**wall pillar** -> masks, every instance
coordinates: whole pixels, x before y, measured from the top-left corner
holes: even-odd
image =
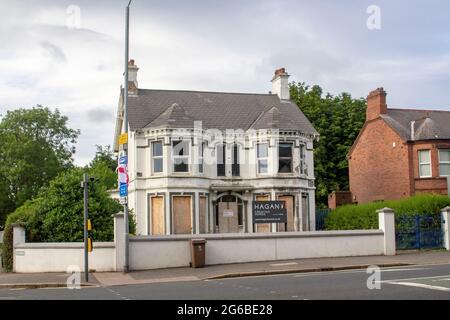
[[[384,234],[384,255],[396,255],[395,230],[395,221],[394,210],[386,207],[377,211],[379,220],[379,229],[383,230]]]
[[[16,272],[16,252],[15,248],[17,245],[22,244],[26,242],[26,233],[25,229],[22,225],[18,224],[12,224],[13,232],[13,272]]]
[[[123,266],[124,268],[125,256],[125,249],[124,244],[125,240],[124,229],[125,229],[124,222],[124,212],[120,212],[114,215],[114,234],[115,256],[115,271],[124,271]]]
[[[446,250],[450,251],[450,230],[449,226],[450,222],[450,207],[447,207],[441,210],[442,222],[442,228],[444,239],[444,246],[446,249]]]

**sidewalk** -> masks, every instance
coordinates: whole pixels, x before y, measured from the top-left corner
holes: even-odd
[[[125,274],[119,272],[95,273],[90,276],[89,284],[83,282],[82,285],[99,285],[105,286],[124,285],[193,281],[234,277],[292,273],[330,271],[335,270],[358,269],[365,268],[370,265],[377,265],[381,267],[389,267],[409,265],[450,264],[450,251],[409,251],[407,252],[398,252],[396,256],[377,256],[330,258],[319,258],[281,261],[218,265],[195,269],[186,267],[143,271],[135,271]],[[66,286],[68,274],[62,273],[20,274],[0,273],[0,288],[17,288],[24,287],[31,288],[52,286],[57,287]],[[84,281],[83,274],[80,280]]]

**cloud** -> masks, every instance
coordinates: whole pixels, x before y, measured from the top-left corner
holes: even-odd
[[[450,93],[447,88],[450,78],[450,32],[450,23],[447,16],[450,4],[435,0],[430,1],[425,5],[419,0],[395,2],[384,0],[377,1],[382,13],[382,30],[370,32],[366,26],[368,0],[358,2],[325,0],[320,2],[285,0],[213,1],[169,1],[134,1],[131,12],[130,53],[140,68],[138,79],[140,87],[152,88],[255,92],[269,92],[272,72],[278,67],[286,67],[292,80],[321,85],[325,90],[335,94],[345,91],[357,97],[365,96],[373,88],[384,86],[389,94],[388,104],[398,107],[424,107],[450,110]],[[67,11],[70,2],[51,0],[30,1],[20,0],[0,7],[0,113],[12,108],[29,107],[40,104],[59,109],[69,117],[71,127],[82,130],[77,148],[76,163],[87,164],[95,153],[95,144],[111,144],[114,131],[114,120],[123,73],[124,1],[77,1],[80,11],[80,28],[68,28],[68,21],[73,18]]]

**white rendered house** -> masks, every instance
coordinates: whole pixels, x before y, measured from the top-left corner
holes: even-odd
[[[137,235],[159,235],[182,234],[272,232],[289,231],[306,231],[315,229],[315,202],[313,142],[319,135],[295,103],[290,101],[288,82],[288,75],[283,68],[277,70],[272,80],[272,93],[260,94],[184,91],[140,89],[137,83],[137,67],[132,59],[129,64],[129,113],[128,156],[129,190],[128,203],[137,218]],[[252,202],[256,201],[283,200],[287,209],[287,224],[252,224]],[[124,132],[123,111],[123,90],[121,90],[118,109],[114,145],[115,152],[121,153],[117,138]]]

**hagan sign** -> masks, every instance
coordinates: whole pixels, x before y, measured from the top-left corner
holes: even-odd
[[[254,201],[252,210],[253,214],[253,223],[257,224],[262,223],[287,223],[287,212],[284,201]]]

